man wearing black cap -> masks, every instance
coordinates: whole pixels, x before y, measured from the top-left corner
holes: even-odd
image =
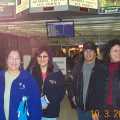
[[[100,63],[101,61],[96,58],[97,54],[96,45],[92,42],[88,42],[90,41],[83,43],[83,50],[84,58],[78,61],[75,65],[72,70],[72,72],[69,76],[67,80],[68,97],[70,101],[71,105],[73,101],[74,105],[75,104],[79,119],[80,120],[92,120],[91,115],[90,108],[92,108],[89,103],[90,94],[89,93],[90,89],[92,89],[90,85],[90,81],[92,81],[94,72],[96,68]]]

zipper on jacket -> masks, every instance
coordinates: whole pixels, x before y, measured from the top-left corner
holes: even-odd
[[[46,77],[43,81],[43,79],[42,77],[43,82],[42,87],[41,98],[43,96],[43,92],[44,84],[45,81],[48,76],[54,73],[54,72],[51,73],[47,76]]]
[[[43,80],[42,88],[41,97],[43,96],[43,92],[44,82],[46,80]]]

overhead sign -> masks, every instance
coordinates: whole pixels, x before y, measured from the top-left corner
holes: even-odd
[[[75,14],[71,12],[76,12],[78,13],[74,15],[76,16],[77,15],[83,14],[83,12],[88,15],[89,13],[92,14],[98,14],[98,0],[30,0],[30,7],[29,12],[32,13],[40,13],[45,12],[46,14],[49,13],[48,12],[52,14],[52,15],[49,16],[53,17],[52,16],[56,17],[57,15],[57,17],[64,16],[66,17],[66,15],[70,16],[74,16],[71,14]],[[65,14],[56,14],[55,12],[63,12],[63,10]],[[54,12],[54,16],[52,13],[52,12]],[[48,15],[46,15],[46,16],[47,17]]]
[[[120,13],[120,0],[101,0],[99,1],[100,5],[99,4],[100,8],[99,13],[103,13],[107,14],[112,13]]]
[[[98,9],[98,0],[69,0],[69,5],[74,6],[83,7],[87,8]]]
[[[17,14],[29,8],[29,0],[16,0],[16,14]]]
[[[6,0],[2,1],[0,0],[0,20],[3,19],[11,19],[15,18],[15,4],[14,0]]]
[[[55,6],[67,5],[67,0],[30,0],[31,2],[31,7],[42,7]]]

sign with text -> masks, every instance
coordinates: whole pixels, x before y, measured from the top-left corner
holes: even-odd
[[[100,8],[99,13],[103,13],[107,14],[112,13],[120,13],[120,0],[101,0],[99,1],[100,5],[99,4]]]
[[[61,71],[62,71],[63,75],[66,75],[66,57],[53,57],[53,61],[56,62],[56,63]]]
[[[98,0],[69,0],[69,5],[81,7],[90,8],[94,9],[98,9]]]
[[[0,20],[3,19],[11,19],[15,18],[15,2],[12,0],[8,0],[10,1],[6,0],[2,1],[0,0]]]
[[[67,0],[30,0],[31,2],[31,7],[42,7],[55,6],[67,5]]]
[[[29,0],[16,0],[16,14],[17,14],[29,8]]]

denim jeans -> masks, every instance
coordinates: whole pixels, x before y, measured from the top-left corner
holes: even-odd
[[[42,119],[40,120],[57,120],[57,118],[50,118],[42,117]]]
[[[89,111],[86,112],[84,109],[84,111],[80,111],[82,110],[78,107],[76,108],[77,110],[77,112],[79,120],[92,120],[91,116],[91,112]]]

